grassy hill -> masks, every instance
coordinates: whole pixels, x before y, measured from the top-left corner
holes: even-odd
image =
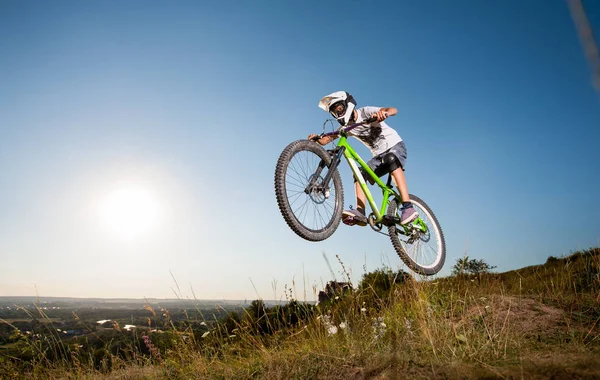
[[[30,348],[31,354],[26,361],[0,354],[0,377],[121,378],[222,378],[313,379],[481,378],[600,378],[600,249],[594,248],[562,258],[549,257],[545,264],[502,273],[450,277],[427,281],[379,270],[365,275],[354,291],[341,293],[327,302],[315,306],[297,302],[290,293],[288,305],[269,308],[257,300],[241,314],[233,313],[200,335],[187,326],[169,325],[168,312],[161,315],[150,309],[154,318],[162,318],[169,329],[159,332],[147,330],[130,333],[131,343],[115,351],[110,345],[120,337],[118,330],[100,340],[106,344],[91,353],[71,342],[58,342],[45,346],[31,340],[20,344]]]

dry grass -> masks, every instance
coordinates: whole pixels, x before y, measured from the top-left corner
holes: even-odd
[[[367,286],[319,308],[319,312],[295,326],[277,330],[273,334],[259,335],[251,324],[239,322],[233,335],[216,330],[199,342],[183,338],[184,332],[172,331],[174,345],[160,353],[160,359],[139,354],[127,362],[114,356],[104,368],[95,368],[81,360],[52,363],[42,360],[24,370],[19,362],[0,357],[0,377],[131,379],[157,378],[242,379],[319,379],[474,378],[600,378],[600,307],[598,301],[600,286],[600,256],[597,248],[571,259],[554,259],[545,266],[502,274],[465,278],[447,278],[432,282],[410,280],[395,287],[383,296]]]

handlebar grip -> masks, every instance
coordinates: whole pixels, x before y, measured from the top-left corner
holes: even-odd
[[[371,117],[365,120],[365,123],[371,123],[377,120],[377,118],[378,117],[375,116]]]
[[[313,137],[309,140],[311,141],[314,141],[315,142],[319,140],[322,136],[321,135],[317,135]]]

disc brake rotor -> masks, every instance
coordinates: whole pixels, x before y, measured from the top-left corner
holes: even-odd
[[[310,189],[309,196],[312,201],[318,204],[324,203],[330,196],[330,188],[323,189],[320,185],[324,179],[320,176],[315,179],[315,185]],[[314,173],[309,180],[313,181],[314,177]]]

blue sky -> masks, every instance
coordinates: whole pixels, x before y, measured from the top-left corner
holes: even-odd
[[[316,106],[321,97],[338,89],[352,92],[360,106],[395,106],[400,112],[389,121],[408,145],[407,178],[409,191],[422,197],[435,211],[445,232],[448,254],[443,276],[461,255],[483,259],[503,271],[542,263],[549,257],[600,244],[598,188],[600,101],[591,84],[591,75],[565,1],[441,1],[423,2],[323,2],[223,1],[215,2],[93,1],[83,2],[3,1],[0,5],[0,219],[1,295],[100,297],[173,297],[174,275],[186,297],[220,299],[282,298],[285,286],[294,288],[299,299],[308,299],[332,277],[323,255],[331,262],[335,276],[342,279],[337,254],[356,282],[364,272],[386,265],[403,268],[387,237],[366,229],[342,226],[330,239],[316,244],[301,240],[286,225],[277,208],[273,188],[274,167],[281,150],[292,141],[320,132],[327,115]],[[102,223],[100,215],[109,194],[128,188],[140,189],[152,197],[153,223],[133,237]],[[112,216],[112,221],[126,231],[150,216]],[[600,3],[584,1],[596,36],[600,27]],[[347,205],[354,203],[350,171],[342,168]],[[368,158],[369,152],[357,142],[358,152]]]

